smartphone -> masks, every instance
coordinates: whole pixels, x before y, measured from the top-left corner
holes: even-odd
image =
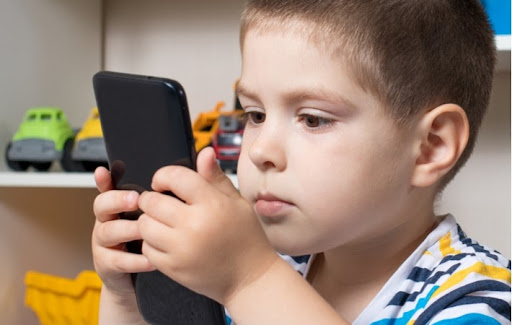
[[[133,190],[140,192],[151,190],[151,183],[154,173],[160,168],[167,165],[180,165],[196,170],[196,155],[187,101],[184,89],[177,80],[107,71],[100,71],[93,76],[93,86],[99,113],[114,189]],[[151,324],[179,324],[202,325],[206,324],[225,325],[224,307],[214,301],[182,286],[157,270],[150,272],[132,274],[133,281],[139,309],[145,321]],[[141,253],[141,241],[126,243],[127,250],[133,253]],[[141,211],[120,214],[122,218],[137,219]]]

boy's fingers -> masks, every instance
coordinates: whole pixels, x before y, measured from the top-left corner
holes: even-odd
[[[238,195],[238,192],[227,177],[217,165],[205,163],[208,165],[201,167],[202,172],[207,174],[208,180],[194,171],[188,168],[180,166],[167,166],[158,170],[153,177],[152,183],[152,187],[155,191],[160,192],[169,191],[175,194],[179,198],[189,204],[193,204],[203,199],[207,196],[216,191],[220,191],[224,194],[230,196]]]
[[[113,189],[113,186],[110,172],[104,167],[101,166],[95,169],[94,176],[96,184],[96,185],[100,193]]]
[[[151,271],[156,269],[149,261],[146,256],[141,254],[137,254],[119,250],[104,248],[101,254],[103,258],[95,263],[98,263],[97,268],[104,269],[108,269],[117,273],[131,273],[146,272]]]
[[[231,181],[222,170],[218,164],[216,160],[215,152],[212,147],[207,147],[199,152],[197,160],[197,169],[199,174],[209,182],[225,194],[229,196],[237,192]]]
[[[167,226],[172,227],[175,223],[175,213],[184,203],[172,196],[157,192],[151,191],[147,191],[140,194],[138,204],[139,208],[146,214],[157,220]]]
[[[98,221],[103,222],[119,218],[118,217],[118,214],[122,212],[134,211],[138,209],[138,200],[139,194],[135,191],[121,191],[111,190],[113,191],[108,191],[97,196],[96,197],[93,204],[93,210],[96,217]]]
[[[162,252],[168,251],[168,247],[173,245],[169,243],[173,241],[174,232],[175,232],[173,228],[169,227],[157,220],[143,213],[139,218],[137,222],[138,222],[139,231],[143,240],[143,245],[148,244],[154,248]]]
[[[95,235],[94,237],[98,245],[104,247],[114,247],[120,244],[135,240],[141,239],[138,226],[137,221],[127,220],[121,219],[116,221],[102,223],[97,225],[94,231]]]
[[[160,192],[170,191],[179,198],[189,204],[195,203],[200,192],[205,192],[203,191],[211,186],[211,185],[194,171],[188,168],[180,166],[167,166],[158,170],[153,177],[152,183],[152,187],[155,191]]]
[[[154,247],[148,242],[144,241],[142,247],[142,253],[147,259],[149,264],[161,270],[164,268],[169,267],[169,255],[165,252],[164,252],[159,249]]]

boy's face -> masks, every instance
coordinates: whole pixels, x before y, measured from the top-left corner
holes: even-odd
[[[384,240],[404,222],[404,205],[410,191],[410,177],[414,163],[412,156],[411,131],[399,130],[378,101],[355,84],[339,60],[293,33],[284,34],[269,32],[260,34],[248,31],[242,53],[243,61],[241,78],[239,84],[239,98],[248,116],[238,168],[239,187],[242,195],[252,203],[270,241],[279,252],[296,255],[326,251],[343,245],[364,243],[368,240]]]

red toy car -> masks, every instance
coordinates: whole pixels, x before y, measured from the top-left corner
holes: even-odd
[[[219,128],[214,134],[212,142],[214,150],[220,166],[223,171],[237,173],[237,166],[241,147],[244,125],[241,119],[241,111],[235,111],[236,113],[228,115],[221,115],[219,118]]]

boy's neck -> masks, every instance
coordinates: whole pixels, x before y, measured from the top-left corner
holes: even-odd
[[[413,224],[407,225],[383,237],[358,245],[347,247],[341,247],[318,254],[315,259],[308,275],[308,280],[317,291],[341,314],[352,322],[371,301],[398,268],[412,253],[427,236],[435,226],[434,213],[415,219]]]

